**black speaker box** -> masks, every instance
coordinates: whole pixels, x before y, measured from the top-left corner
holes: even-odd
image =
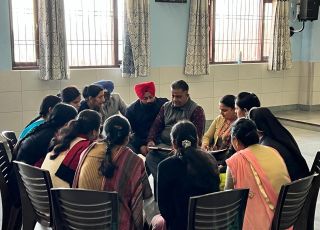
[[[300,3],[300,12],[299,19],[302,21],[312,20],[316,20],[318,19],[319,7],[319,0],[301,0]]]

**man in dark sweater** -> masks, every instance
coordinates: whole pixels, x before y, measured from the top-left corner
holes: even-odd
[[[154,82],[143,82],[135,85],[134,89],[139,99],[134,102],[128,107],[125,115],[128,119],[131,125],[133,135],[130,140],[129,146],[136,154],[140,153],[144,155],[148,154],[147,141],[147,137],[152,124],[156,117],[161,107],[169,99],[165,98],[157,98],[155,95],[155,86]]]
[[[149,132],[148,139],[148,147],[154,146],[156,145],[160,147],[171,147],[170,133],[172,128],[174,124],[181,120],[188,120],[192,122],[195,126],[197,130],[198,140],[202,140],[204,132],[205,126],[205,116],[203,108],[193,101],[188,94],[189,88],[188,84],[182,80],[172,82],[171,87],[172,100],[165,103],[161,108]],[[170,156],[170,152],[155,150],[151,150],[147,155],[146,159],[146,163],[148,167],[154,178],[157,178],[157,172],[158,164],[163,160]]]

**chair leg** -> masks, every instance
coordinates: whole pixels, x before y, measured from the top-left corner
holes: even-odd
[[[157,203],[157,180],[154,179],[153,181],[154,183],[153,182],[154,190],[154,199]]]
[[[13,207],[10,212],[10,218],[8,224],[8,228],[5,229],[12,230],[21,230],[22,224],[22,211],[20,206],[19,208]]]
[[[23,219],[23,230],[34,230],[36,224],[36,220],[32,218],[28,219]]]
[[[34,230],[36,223],[36,218],[33,207],[32,206],[26,194],[24,193],[22,194],[21,194],[22,212],[22,220],[23,230]]]

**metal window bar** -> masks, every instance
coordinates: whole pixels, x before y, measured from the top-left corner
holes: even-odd
[[[210,38],[210,45],[211,49],[210,54],[210,60],[215,63],[232,63],[237,62],[240,58],[245,62],[261,62],[267,60],[268,50],[270,46],[270,42],[272,11],[272,0],[212,0],[209,4],[210,13],[210,29],[211,33]]]
[[[118,9],[118,44],[118,64],[121,64],[123,57],[123,37],[124,13],[124,0],[119,0],[117,1],[118,3],[117,7]]]
[[[70,68],[78,67],[105,67],[118,66],[122,58],[123,34],[122,36],[123,14],[123,0],[115,0],[111,1],[99,0],[93,0],[89,1],[81,0],[65,0],[65,8],[66,28],[68,57]],[[10,0],[11,37],[12,51],[12,62],[14,68],[36,68],[39,56],[39,34],[37,22],[38,20],[37,0]]]
[[[78,8],[74,6],[74,5],[77,0],[65,0],[66,8],[66,17],[69,17],[68,24],[66,25],[67,29],[67,37],[70,66],[115,66],[119,64],[116,61],[115,54],[117,43],[114,42],[114,38],[117,33],[117,28],[114,27],[114,22],[115,12],[117,6],[111,1],[95,0],[90,2],[81,0]]]
[[[36,9],[37,5],[35,0],[27,0],[23,1],[19,0],[10,0],[9,3],[10,8],[9,12],[10,16],[10,26],[11,24],[10,32],[11,36],[12,60],[12,64],[13,68],[20,66],[32,67],[36,66],[38,54],[38,50],[36,46],[38,42],[38,36],[36,36],[37,27],[35,22],[37,21],[37,17],[34,16],[34,10]]]

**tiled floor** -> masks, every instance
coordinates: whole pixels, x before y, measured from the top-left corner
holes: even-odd
[[[320,125],[320,111],[304,111],[292,110],[294,111],[289,111],[277,112],[275,113],[277,117],[281,117],[294,120],[300,121],[313,124]]]
[[[295,127],[287,126],[289,130],[295,138],[300,148],[303,155],[308,163],[309,167],[312,165],[316,152],[320,150],[320,132],[313,131]],[[285,112],[281,113],[281,116],[286,118],[293,119],[301,120],[307,122],[318,124],[320,125],[320,112],[299,112],[293,111],[295,112],[289,111],[291,112]],[[146,204],[146,209],[148,222],[152,218],[153,214],[158,212],[156,203],[151,198]],[[317,201],[317,206],[315,222],[315,226],[320,226],[320,197]],[[43,229],[47,229],[37,224],[35,228],[37,230]],[[152,185],[152,176],[150,179]],[[2,216],[0,212],[0,218]]]
[[[279,112],[275,113],[277,117],[295,121],[299,121],[297,123],[284,121],[287,126],[286,126],[295,138],[299,146],[302,153],[308,164],[309,168],[311,168],[314,159],[317,151],[320,151],[320,134],[319,130],[320,122],[320,111],[285,111],[283,112]],[[315,220],[315,226],[320,226],[320,197],[317,200],[317,206]],[[317,131],[311,131],[315,129]]]
[[[295,138],[299,146],[302,153],[308,164],[309,168],[311,168],[314,159],[317,152],[318,151],[320,151],[320,132],[317,132],[298,128],[286,126]],[[320,226],[320,199],[318,196],[317,203],[315,219],[315,223],[314,226]],[[317,229],[319,228],[314,228]]]

